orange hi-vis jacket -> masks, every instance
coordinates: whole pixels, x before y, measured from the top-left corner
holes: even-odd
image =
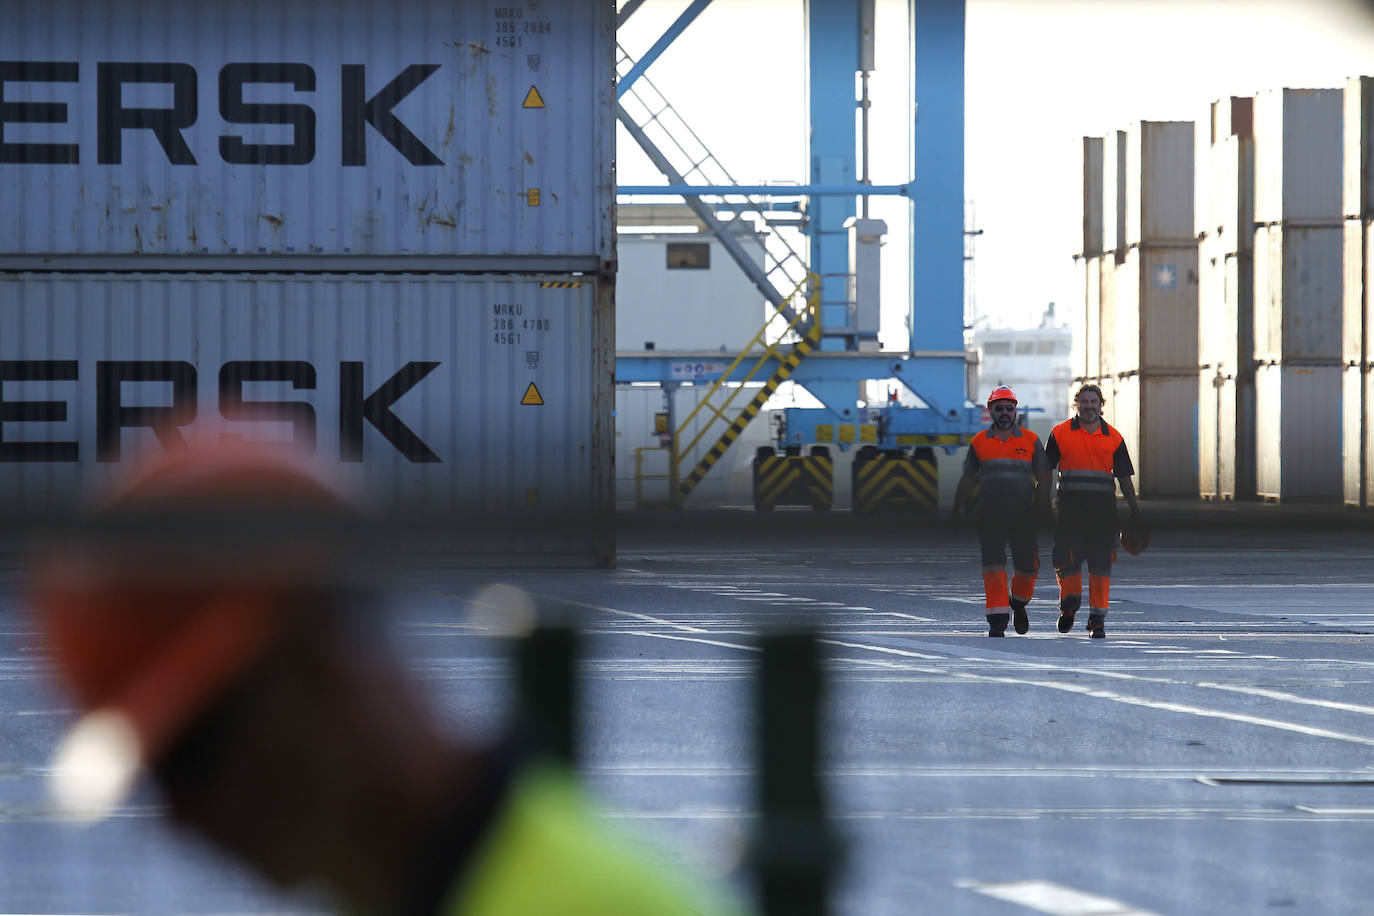
[[[1102,420],[1098,432],[1090,433],[1082,429],[1076,417],[1054,426],[1045,449],[1050,466],[1057,466],[1059,470],[1059,494],[1094,493],[1116,496],[1116,477],[1133,476],[1134,469],[1122,435]]]
[[[1032,504],[1035,473],[1047,469],[1046,455],[1037,435],[1029,429],[1015,427],[1006,441],[999,439],[991,428],[974,436],[970,444],[964,467],[965,474],[979,474],[981,493],[979,500],[980,511],[993,511],[1015,509],[1029,509]]]

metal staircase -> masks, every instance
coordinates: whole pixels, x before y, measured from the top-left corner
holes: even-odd
[[[738,185],[736,181],[647,77],[641,74],[620,98],[617,117],[671,184]],[[764,233],[764,263],[761,268],[734,239],[735,223],[743,225],[745,214],[757,214],[769,228],[774,228],[763,215],[776,209],[767,196],[740,194],[718,196],[708,204],[698,196],[685,196],[686,203],[718,238],[734,259],[774,307],[786,306],[787,293],[800,287],[807,278],[806,261],[778,230]],[[623,78],[636,62],[617,44],[617,76]]]
[[[673,496],[674,503],[679,506],[732,444],[782,383],[790,377],[800,363],[819,343],[821,330],[817,315],[819,307],[819,286],[815,277],[809,275],[802,278],[784,304],[779,306],[697,406],[692,410],[674,433],[670,475],[677,481]],[[755,378],[771,360],[776,360],[777,368],[733,418],[729,412],[734,401],[747,391],[744,385]],[[698,461],[686,477],[680,477],[681,467],[704,438],[720,428],[725,426],[712,446]],[[704,410],[710,417],[690,440],[684,441],[693,423]],[[811,292],[800,310],[783,308],[801,294],[808,285]],[[736,380],[735,372],[745,360],[754,357],[754,364]],[[764,348],[759,356],[755,346]]]

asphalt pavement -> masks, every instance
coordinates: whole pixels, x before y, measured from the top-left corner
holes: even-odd
[[[1333,507],[1148,503],[1152,547],[1116,565],[1106,641],[1056,632],[1052,573],[1040,577],[1028,635],[986,639],[975,535],[966,525],[803,511],[628,514],[620,520],[616,569],[466,569],[430,563],[394,582],[397,645],[454,729],[479,741],[500,733],[512,703],[511,644],[482,610],[486,584],[514,583],[584,629],[580,748],[584,771],[614,818],[664,857],[752,892],[748,845],[758,830],[754,683],[760,632],[807,627],[817,633],[824,656],[824,802],[845,854],[836,858],[830,912],[851,916],[926,913],[1002,914],[1367,913],[1374,878],[1374,603],[1374,528],[1365,514]],[[21,597],[22,562],[0,569],[0,913],[314,912],[326,905],[307,891],[284,896],[163,825],[157,798],[145,789],[104,825],[83,829],[58,821],[41,791],[49,753],[72,712],[51,689]]]

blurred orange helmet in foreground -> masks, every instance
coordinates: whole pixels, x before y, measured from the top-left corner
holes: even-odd
[[[279,625],[283,607],[281,592],[319,580],[330,557],[322,534],[349,516],[338,494],[281,448],[235,444],[212,448],[194,447],[161,457],[138,470],[84,526],[40,557],[31,595],[56,672],[84,712],[55,752],[51,789],[56,803],[70,816],[88,821],[104,817],[124,798],[142,766],[162,754],[195,717],[265,650]]]

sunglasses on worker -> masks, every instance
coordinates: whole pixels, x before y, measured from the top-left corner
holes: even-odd
[[[990,408],[991,413],[1014,413],[1016,409],[1015,405],[995,405]]]

